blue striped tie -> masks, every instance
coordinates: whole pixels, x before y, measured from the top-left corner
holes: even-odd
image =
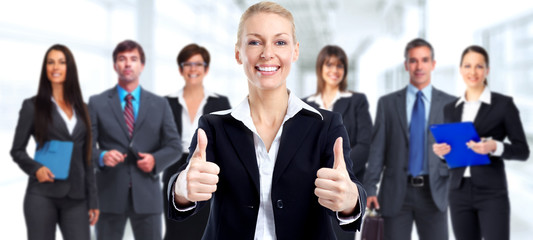
[[[409,159],[409,173],[413,176],[418,176],[422,172],[425,153],[425,107],[422,99],[423,95],[422,91],[418,91],[415,103],[412,112],[410,127]]]

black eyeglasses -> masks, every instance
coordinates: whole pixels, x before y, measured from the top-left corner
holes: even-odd
[[[202,67],[205,67],[207,64],[204,62],[183,62],[179,65],[183,68]]]

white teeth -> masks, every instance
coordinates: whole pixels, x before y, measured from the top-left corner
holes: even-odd
[[[55,74],[51,74],[53,75],[51,76],[58,77],[62,74],[57,73],[53,73]]]
[[[190,74],[189,76],[192,78],[198,77],[200,75],[196,74]]]
[[[256,68],[260,71],[270,72],[277,71],[278,67],[258,67]]]

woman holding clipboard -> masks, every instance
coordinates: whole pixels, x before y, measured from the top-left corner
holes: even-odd
[[[466,93],[455,101],[445,106],[444,111],[445,122],[473,122],[477,132],[482,140],[478,142],[471,141],[464,144],[478,154],[488,154],[491,164],[466,167],[454,168],[450,170],[450,190],[449,199],[452,225],[456,240],[494,239],[503,240],[510,238],[510,207],[505,169],[503,159],[526,160],[529,156],[529,150],[520,118],[518,110],[511,97],[490,91],[486,78],[489,73],[489,58],[487,52],[482,47],[473,45],[463,51],[460,64],[460,72],[466,85]],[[433,145],[434,153],[440,156],[444,156],[452,150],[447,143]],[[510,143],[504,142],[507,137]]]
[[[90,239],[90,231],[89,224],[93,225],[98,221],[99,213],[97,205],[96,186],[93,169],[90,161],[91,147],[91,126],[87,109],[84,103],[79,84],[76,65],[71,51],[65,46],[57,44],[49,48],[44,57],[37,95],[24,101],[21,108],[11,151],[13,159],[25,173],[29,175],[29,179],[23,204],[28,239],[55,239],[56,223],[62,232],[63,239]],[[60,179],[47,167],[29,156],[26,150],[29,139],[33,135],[39,150],[48,151],[41,146],[49,145],[52,150],[52,141],[73,142],[68,176],[64,179]],[[65,150],[59,146],[56,151],[60,152]]]

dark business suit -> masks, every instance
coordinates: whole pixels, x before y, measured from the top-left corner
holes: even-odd
[[[173,164],[164,170],[162,179],[163,185],[164,210],[166,231],[164,235],[164,239],[199,239],[202,237],[207,221],[209,214],[209,207],[208,205],[197,214],[186,221],[181,223],[168,218],[167,215],[168,209],[167,188],[170,177],[177,172],[180,167],[186,160],[189,154],[184,152],[179,161]],[[209,96],[206,101],[201,113],[206,114],[222,110],[230,109],[231,107],[228,98],[221,95]],[[171,108],[179,135],[182,136],[182,113],[183,107],[179,102],[177,97],[166,97]]]
[[[436,213],[428,216],[437,215],[439,211],[445,216],[448,203],[448,167],[432,151],[432,146],[435,141],[426,128],[427,145],[425,150],[428,169],[429,187],[426,181],[425,186],[416,189],[408,184],[409,140],[409,128],[406,114],[406,101],[407,87],[379,98],[373,133],[372,141],[364,183],[366,189],[369,196],[378,196],[381,214],[385,217],[385,239],[410,239],[413,219],[399,220],[404,222],[407,227],[390,229],[391,224],[387,224],[387,220],[395,217],[404,212],[405,202],[411,201],[414,195],[421,195],[426,202],[433,202],[434,204],[414,206],[418,208],[424,208]],[[444,122],[443,107],[455,98],[433,87],[429,116],[426,126]],[[420,239],[447,239],[447,224],[446,219],[442,219],[443,222],[426,221],[422,220],[416,222]],[[381,180],[379,194],[377,194],[377,183]]]
[[[55,104],[51,102],[52,118],[48,130],[48,140],[70,141],[74,143],[68,178],[64,180],[54,180],[54,182],[39,183],[35,175],[36,171],[43,166],[28,155],[26,149],[30,136],[34,134],[35,108],[34,102],[35,98],[25,99],[20,111],[11,152],[13,159],[25,173],[29,176],[24,203],[24,210],[27,227],[28,239],[55,239],[56,224],[59,224],[64,239],[89,239],[90,235],[89,228],[88,209],[98,209],[97,193],[93,169],[88,164],[86,149],[86,141],[87,127],[81,117],[77,114],[77,122],[71,135]]]
[[[361,93],[349,92],[353,95],[349,97],[340,97],[334,104],[332,110],[334,112],[340,113],[343,119],[343,123],[348,133],[351,148],[350,157],[353,162],[353,171],[356,178],[362,180],[364,179],[364,175],[369,152],[371,138],[372,122],[369,111],[369,105],[366,96]],[[354,239],[354,233],[344,231],[335,224],[334,229],[338,239]],[[319,107],[317,103],[313,101],[309,101],[310,96],[303,100],[309,105],[318,109]]]
[[[340,114],[319,110],[324,119],[315,113],[303,109],[284,123],[279,149],[273,173],[271,193],[277,240],[312,239],[322,240],[335,239],[330,215],[335,214],[320,205],[314,191],[317,171],[323,167],[332,167],[334,159],[333,146],[337,137],[349,138],[342,123]],[[210,201],[211,209],[209,220],[203,239],[253,239],[255,231],[260,199],[259,174],[252,132],[242,123],[229,114],[215,115],[209,114],[200,118],[199,125],[206,133],[208,144],[206,151],[207,161],[215,162],[220,168],[217,190]],[[345,161],[350,177],[357,185],[360,195],[355,214],[361,209],[361,217],[352,223],[341,226],[347,230],[354,231],[359,229],[366,202],[366,194],[362,186],[355,178],[352,171],[352,162],[349,158],[349,154],[345,154]],[[169,217],[182,221],[196,212],[208,202],[199,202],[196,209],[186,212],[180,212],[175,209],[172,202],[169,202]],[[173,185],[178,174],[174,174],[169,183],[169,189],[173,189]],[[344,141],[343,147],[345,153],[350,151],[348,140]],[[172,201],[173,191],[168,191],[169,200]],[[196,146],[196,135],[192,141],[191,146]]]
[[[463,178],[465,167],[450,169],[450,209],[453,229],[457,240],[466,239],[496,239],[500,240],[509,239],[510,219],[510,207],[505,169],[503,159],[526,160],[529,156],[529,149],[518,111],[511,98],[491,91],[491,105],[482,102],[474,121],[474,125],[479,137],[490,138],[504,143],[504,149],[501,157],[490,156],[490,165],[471,166],[470,171],[471,178]],[[462,118],[464,102],[456,106],[457,100],[445,106],[444,112],[445,122],[461,122]],[[505,144],[506,137],[511,142]]]
[[[106,222],[108,216],[120,216],[125,215],[130,218],[136,239],[161,239],[161,222],[152,223],[156,226],[148,226],[142,223],[136,226],[135,217],[129,215],[143,216],[150,214],[156,217],[162,212],[163,204],[159,175],[164,169],[176,161],[181,154],[179,139],[168,103],[165,99],[141,88],[138,113],[134,125],[133,136],[130,140],[116,86],[97,95],[92,96],[89,101],[89,109],[91,117],[93,137],[93,161],[97,168],[96,177],[102,214],[96,228],[98,239],[121,239],[124,229],[125,219],[118,224],[112,225]],[[127,159],[113,167],[99,167],[99,159],[102,151],[114,149],[127,155]],[[152,154],[155,160],[155,166],[151,173],[146,173],[137,167],[135,154],[129,150],[130,145],[139,152]]]

